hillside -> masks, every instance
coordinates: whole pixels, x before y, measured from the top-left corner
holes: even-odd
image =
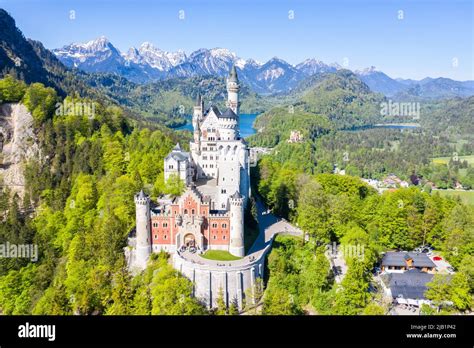
[[[120,76],[109,74],[89,74],[86,79],[89,84],[118,103],[131,108],[149,119],[162,122],[169,126],[176,126],[185,122],[185,116],[191,114],[198,93],[204,96],[206,105],[212,104],[224,109],[227,96],[225,79],[211,76],[201,77],[174,78],[143,85],[133,83]],[[246,85],[242,85],[239,93],[242,113],[259,113],[269,109],[273,101],[260,96],[254,92]]]
[[[254,127],[260,132],[249,139],[250,143],[268,146],[274,146],[283,139],[287,139],[291,130],[303,131],[312,138],[323,130],[351,128],[373,124],[383,121],[380,111],[380,103],[385,100],[382,95],[371,92],[368,86],[361,81],[356,75],[347,70],[340,70],[335,73],[316,74],[300,83],[294,91],[286,96],[276,96],[271,99],[288,105],[284,107],[276,107],[257,117]],[[320,128],[313,132],[314,121]]]

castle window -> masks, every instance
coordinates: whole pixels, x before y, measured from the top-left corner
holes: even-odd
[[[213,160],[213,156],[210,156],[210,160]]]
[[[191,214],[194,215],[195,214],[195,210],[193,208]]]
[[[188,214],[188,210],[186,208],[184,211],[184,214]]]
[[[173,169],[173,165],[169,165],[169,169]]]
[[[158,239],[158,235],[155,234],[154,237],[155,240]]]
[[[167,239],[167,235],[164,235],[163,238],[164,239],[166,240]]]
[[[226,238],[225,234],[222,238],[225,240]]]
[[[207,160],[207,156],[203,156],[203,160]]]
[[[215,234],[213,237],[214,240],[217,238]]]
[[[212,226],[213,228],[217,228],[217,223],[213,223]]]
[[[163,227],[167,227],[169,225],[167,223],[163,223]]]
[[[226,193],[226,189],[221,189],[221,193],[224,194]]]
[[[153,225],[153,227],[157,227],[160,225],[156,222],[154,222]]]
[[[222,181],[225,181],[225,178],[223,176]]]
[[[228,225],[224,223],[223,225],[222,223],[222,228],[226,228],[227,226]]]
[[[222,203],[221,207],[224,208],[225,208],[225,203]]]

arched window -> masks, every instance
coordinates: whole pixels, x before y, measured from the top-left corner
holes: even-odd
[[[184,211],[184,214],[188,214],[188,210],[186,208]]]
[[[163,223],[163,227],[167,227],[169,225],[167,223]]]
[[[191,214],[194,215],[195,214],[195,210],[193,209],[192,208]]]
[[[222,228],[226,228],[227,226],[227,224],[223,223],[222,226]]]

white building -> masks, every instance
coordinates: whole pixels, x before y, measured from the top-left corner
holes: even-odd
[[[179,197],[160,197],[154,206],[142,191],[135,196],[136,210],[136,236],[131,238],[130,244],[131,248],[130,260],[132,265],[143,269],[151,252],[165,251],[173,254],[177,251],[192,248],[201,253],[211,249],[228,251],[237,256],[244,257],[244,210],[250,194],[249,150],[245,141],[241,138],[239,130],[239,106],[238,93],[240,87],[235,67],[233,67],[227,80],[227,89],[228,95],[227,108],[222,114],[216,106],[211,106],[205,110],[203,100],[199,94],[193,112],[194,139],[190,144],[190,152],[186,152],[177,144],[164,161],[164,176],[167,181],[174,175],[179,177],[186,185],[186,191]]]

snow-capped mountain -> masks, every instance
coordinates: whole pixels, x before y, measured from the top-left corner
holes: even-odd
[[[78,68],[82,70],[93,72],[115,72],[119,67],[123,66],[125,62],[120,53],[108,40],[106,37],[102,36],[86,43],[73,43],[58,49],[53,50],[53,52],[66,66]]]
[[[307,75],[313,75],[317,73],[320,73],[333,72],[339,69],[339,65],[336,64],[328,65],[321,61],[313,58],[309,59],[307,59],[301,63],[295,66],[297,67],[295,68]]]
[[[233,64],[239,70],[239,78],[258,92],[265,93],[283,92],[291,89],[305,76],[319,72],[334,71],[334,68],[316,60],[308,60],[295,67],[281,59],[275,57],[263,64],[253,59],[244,59],[239,57],[233,52],[225,48],[201,49],[195,51],[188,55],[182,51],[168,52],[160,49],[148,42],[144,42],[138,48],[132,47],[125,53],[120,53],[104,36],[86,43],[75,43],[53,50],[56,56],[69,67],[74,67],[90,72],[104,72],[118,74],[138,83],[150,82],[165,78],[201,76],[207,75],[218,76],[226,76]]]
[[[391,96],[396,94],[406,88],[404,84],[391,78],[384,73],[378,70],[373,66],[362,70],[356,70],[355,73],[361,80],[369,86],[372,91],[380,92],[387,96]]]
[[[186,60],[186,55],[183,51],[171,52],[167,52],[155,47],[154,45],[148,42],[144,42],[137,50],[135,47],[130,48],[128,52],[122,55],[126,61],[141,65],[148,65],[153,68],[157,69],[161,71],[168,71],[172,68],[180,64]]]
[[[89,72],[103,72],[117,74],[137,83],[146,83],[169,78],[200,76],[226,76],[233,64],[237,68],[240,80],[249,86],[258,94],[289,92],[305,79],[318,73],[331,73],[343,68],[337,63],[327,64],[314,58],[308,59],[294,66],[279,58],[275,57],[263,64],[252,59],[244,59],[225,48],[200,49],[193,52],[188,55],[182,51],[170,52],[162,50],[146,41],[137,48],[133,47],[123,54],[104,36],[86,43],[74,43],[52,51],[67,66],[76,68]],[[404,93],[410,89],[418,93],[425,94],[420,92],[414,87],[421,86],[430,93],[434,90],[441,91],[439,95],[449,95],[456,93],[464,95],[474,90],[473,81],[460,82],[426,78],[422,81],[393,79],[372,66],[366,69],[355,72],[361,80],[369,86],[372,91],[379,92],[387,96],[393,96]]]

